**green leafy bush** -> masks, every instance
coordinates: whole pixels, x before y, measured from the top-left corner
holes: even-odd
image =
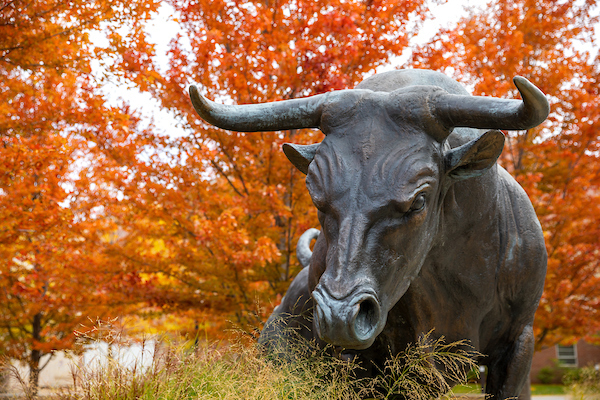
[[[540,369],[536,377],[542,384],[550,384],[554,382],[555,380],[555,372],[553,367],[545,366]]]
[[[559,364],[558,360],[553,360],[552,366],[546,366],[540,369],[536,377],[540,383],[544,384],[548,384],[559,383],[563,380],[563,377],[568,369],[569,368],[565,368]]]

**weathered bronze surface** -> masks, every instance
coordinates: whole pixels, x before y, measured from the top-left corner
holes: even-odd
[[[278,130],[311,127],[321,129],[326,136],[322,143],[306,146],[287,144],[283,148],[290,161],[306,175],[306,184],[317,210],[323,233],[312,230],[299,242],[298,257],[306,266],[292,283],[281,305],[277,307],[261,334],[260,342],[268,347],[285,340],[285,329],[297,327],[302,335],[340,346],[345,357],[357,357],[367,368],[366,373],[376,373],[390,354],[398,353],[424,333],[432,330],[435,337],[444,336],[448,342],[466,339],[484,355],[479,362],[488,366],[487,393],[500,400],[519,395],[527,383],[533,350],[533,319],[543,288],[547,257],[541,228],[527,194],[496,161],[504,146],[504,135],[497,129],[518,130],[533,128],[544,121],[550,110],[544,94],[521,76],[513,79],[524,101],[470,96],[460,84],[440,73],[423,70],[400,70],[372,76],[351,90],[343,90],[301,99],[255,105],[221,106],[202,97],[194,86],[189,89],[195,109],[205,120],[221,128],[242,131]],[[318,235],[312,256],[307,243]],[[284,317],[286,324],[275,323]]]

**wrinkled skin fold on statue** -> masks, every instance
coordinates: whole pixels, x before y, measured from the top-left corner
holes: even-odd
[[[309,145],[284,144],[284,151],[292,163],[306,175],[306,184],[318,214],[321,230],[311,255],[304,242],[299,253],[306,266],[294,280],[282,302],[268,320],[258,341],[267,348],[279,347],[286,339],[285,329],[292,328],[308,339],[337,346],[342,356],[358,359],[365,367],[365,375],[377,374],[390,356],[400,353],[427,331],[450,342],[466,340],[483,355],[479,362],[488,367],[486,392],[495,399],[528,398],[527,384],[533,349],[533,317],[543,290],[547,257],[541,228],[529,199],[517,182],[495,162],[503,150],[504,136],[499,130],[526,130],[543,123],[550,110],[544,94],[522,76],[513,80],[523,100],[470,96],[460,84],[442,74],[424,70],[401,70],[375,75],[354,88],[301,99],[253,105],[222,106],[203,98],[194,85],[189,89],[192,101],[201,118],[223,129],[249,131],[318,128],[327,136],[321,143]]]

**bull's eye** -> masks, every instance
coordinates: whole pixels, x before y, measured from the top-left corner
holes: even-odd
[[[416,212],[422,210],[424,207],[426,202],[425,195],[423,194],[419,194],[414,201],[411,206],[410,211],[412,212]]]

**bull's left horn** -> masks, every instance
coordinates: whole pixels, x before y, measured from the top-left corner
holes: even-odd
[[[320,232],[318,229],[310,228],[302,234],[297,243],[296,252],[297,257],[303,267],[304,268],[308,267],[312,256],[312,252],[310,246],[311,241],[319,236]]]
[[[542,92],[525,78],[517,75],[513,81],[520,93],[523,100],[500,99],[491,97],[454,95],[450,94],[441,94],[430,100],[431,112],[435,118],[449,130],[455,127],[467,127],[485,129],[523,130],[529,129],[539,125],[547,118],[550,110],[548,101]]]
[[[267,103],[246,105],[222,105],[207,99],[199,93],[198,88],[192,84],[189,88],[190,97],[195,110],[205,121],[222,129],[245,132],[271,131],[292,129],[311,128],[319,128],[323,107],[329,98],[339,92],[331,92],[304,98],[285,100]]]

